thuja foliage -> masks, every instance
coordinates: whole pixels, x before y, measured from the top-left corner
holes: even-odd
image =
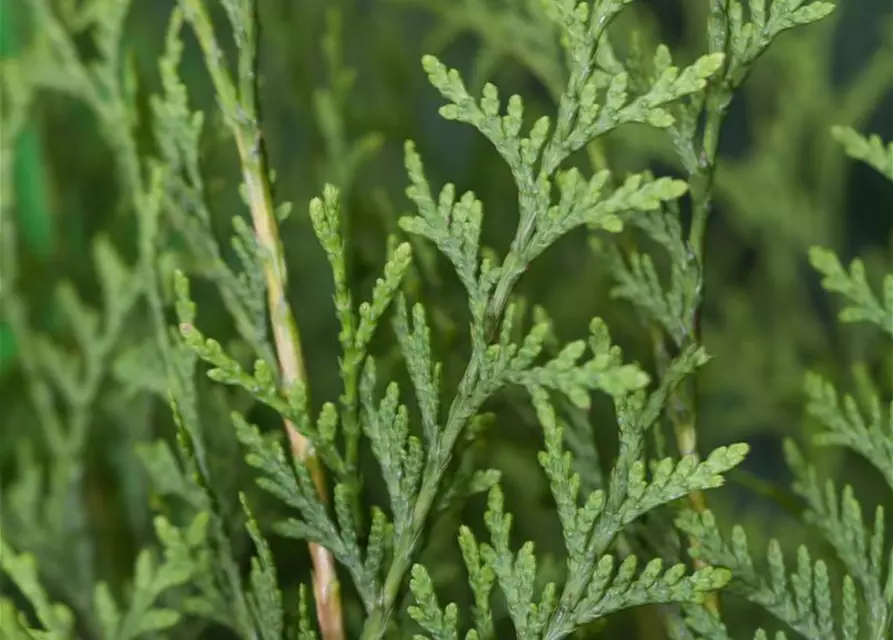
[[[835,8],[825,1],[712,1],[700,17],[705,48],[683,65],[666,45],[620,47],[614,20],[636,9],[631,0],[426,3],[449,27],[487,30],[491,48],[513,47],[555,99],[549,114],[483,80],[476,89],[437,56],[425,54],[420,68],[440,97],[441,118],[471,129],[491,146],[511,177],[517,218],[501,249],[482,244],[486,207],[474,192],[433,186],[423,152],[411,140],[402,146],[409,212],[391,229],[383,266],[368,288],[355,281],[348,192],[380,137],[348,138],[343,107],[353,79],[340,60],[338,14],[331,13],[324,48],[332,86],[315,94],[316,114],[333,175],[305,211],[328,265],[337,332],[337,392],[322,398],[298,328],[303,306],[288,298],[297,272],[284,234],[305,212],[283,200],[267,146],[259,51],[265,34],[255,0],[179,0],[170,12],[152,89],[122,43],[130,1],[28,2],[32,42],[25,55],[3,61],[3,318],[15,340],[28,409],[9,416],[32,421],[40,438],[22,438],[11,480],[4,478],[0,565],[11,588],[0,600],[0,630],[9,638],[160,638],[228,634],[241,638],[588,638],[623,610],[647,611],[664,638],[768,638],[765,630],[732,626],[723,615],[731,598],[747,600],[777,619],[776,637],[887,639],[893,632],[893,555],[880,494],[857,497],[854,489],[824,478],[802,446],[784,445],[805,522],[825,537],[825,548],[799,547],[792,562],[777,541],[757,556],[741,525],[729,530],[707,506],[711,494],[749,454],[745,443],[720,446],[700,457],[697,436],[704,427],[696,382],[715,365],[702,335],[719,136],[732,100],[758,60],[783,32],[812,28]],[[26,289],[15,214],[25,203],[10,166],[39,94],[60,94],[84,106],[96,121],[117,170],[116,224],[131,231],[129,244],[98,235],[91,250],[100,292],[94,301],[64,283],[55,299],[69,334],[61,341],[40,330]],[[603,317],[591,318],[584,334],[564,342],[547,310],[518,291],[527,272],[572,234],[585,234],[612,284],[613,305],[630,305],[653,352],[651,367],[624,355]],[[541,450],[536,457],[560,534],[558,567],[530,541],[516,540],[501,471],[479,455],[502,397],[534,414]],[[851,395],[818,372],[808,374],[803,390],[807,412],[820,426],[815,444],[841,446],[868,460],[893,491],[893,411],[888,390],[863,375]],[[816,246],[807,254],[826,291],[843,302],[840,321],[872,324],[893,338],[893,274],[876,290],[858,258],[845,268],[832,249]],[[610,170],[604,140],[629,125],[659,130],[682,170],[680,177],[656,177],[652,167],[628,174]],[[207,166],[208,135],[237,159],[242,211],[221,234]],[[91,442],[114,432],[117,489],[130,511],[91,504]],[[446,527],[461,560],[462,604],[446,604],[428,547]],[[840,126],[832,131],[845,152],[893,180],[893,145]],[[295,586],[278,548],[308,548],[311,569]],[[609,414],[617,451],[599,451],[593,433],[593,411]],[[453,276],[462,291],[462,310],[446,309],[436,293]],[[201,51],[201,78],[185,82],[185,44]],[[113,548],[94,533],[103,527],[137,532]],[[458,354],[444,347],[450,321],[468,336]],[[211,287],[221,306],[207,314],[199,291]],[[203,90],[215,96],[204,112],[195,108]],[[225,340],[221,309],[238,339]],[[470,507],[484,502],[481,527]],[[126,570],[108,558],[128,556]]]
[[[728,567],[734,575],[730,588],[759,604],[804,637],[831,638],[888,638],[893,628],[893,549],[886,538],[884,508],[879,503],[873,510],[873,518],[866,518],[851,485],[839,489],[832,480],[823,480],[793,441],[785,444],[785,455],[796,476],[794,489],[807,505],[806,520],[819,529],[846,569],[842,581],[834,581],[824,560],[815,560],[804,545],[797,550],[796,571],[788,577],[783,555],[777,542],[771,542],[767,553],[768,569],[764,575],[753,567],[745,530],[737,526],[728,537],[719,532],[710,511],[682,513],[676,523],[701,543],[694,553],[702,559]],[[821,375],[813,373],[806,377],[807,411],[823,425],[817,439],[821,445],[846,447],[864,458],[878,469],[891,490],[890,404],[885,407],[878,390],[868,386],[859,397],[843,393]],[[841,322],[869,322],[887,334],[893,333],[893,275],[885,275],[880,296],[868,284],[863,263],[857,258],[844,268],[835,252],[816,246],[809,253],[810,264],[821,274],[824,289],[842,298]],[[893,144],[884,145],[876,135],[867,138],[848,128],[836,127],[833,135],[843,144],[848,154],[872,166],[893,181]],[[709,637],[729,637],[719,620],[692,609],[692,625]]]

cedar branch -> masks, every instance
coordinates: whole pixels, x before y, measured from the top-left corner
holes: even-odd
[[[263,259],[268,299],[268,307],[282,384],[286,388],[306,378],[298,328],[286,297],[287,285],[287,270],[276,217],[259,120],[259,107],[256,92],[257,35],[258,25],[255,2],[248,0],[244,4],[242,41],[239,48],[239,81],[237,89],[223,63],[208,12],[202,0],[180,0],[185,16],[195,31],[225,119],[235,138],[239,153],[247,199],[251,212],[254,229]],[[313,582],[319,628],[323,640],[341,640],[345,638],[339,585],[333,557],[326,548],[316,543],[310,543],[309,548],[313,569]],[[299,433],[292,423],[286,420],[285,427],[293,453],[309,470],[317,490],[323,501],[327,499],[326,483],[323,470],[311,443]]]

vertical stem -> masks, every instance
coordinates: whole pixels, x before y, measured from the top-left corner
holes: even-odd
[[[702,342],[702,313],[704,294],[705,239],[707,224],[712,205],[712,195],[720,130],[732,95],[726,85],[724,70],[706,86],[702,105],[704,120],[704,128],[696,165],[690,175],[690,194],[692,206],[692,217],[688,241],[698,273],[698,293],[687,328],[687,333],[683,347]],[[671,414],[675,414],[673,420],[677,446],[681,455],[689,455],[698,460],[697,442],[698,392],[696,378],[690,378],[672,401]],[[711,53],[726,53],[728,38],[728,0],[711,0],[708,18],[708,48]],[[707,502],[703,491],[696,491],[689,496],[692,508],[699,513],[707,509]],[[716,593],[710,593],[704,604],[712,611],[717,612],[719,608],[719,599]],[[689,543],[694,546],[697,542],[692,539]],[[696,560],[696,566],[704,564]]]
[[[259,125],[259,106],[257,96],[257,41],[258,19],[255,0],[243,0],[241,15],[230,16],[236,30],[236,40],[239,47],[239,84],[237,89],[222,61],[223,57],[215,37],[209,15],[202,0],[181,0],[185,15],[193,27],[204,55],[220,106],[237,143],[245,187],[255,232],[263,258],[270,318],[283,386],[287,387],[306,378],[298,328],[286,298],[287,284],[287,270],[272,197],[262,135]],[[326,548],[316,543],[310,543],[309,548],[313,569],[313,580],[317,618],[323,640],[342,640],[345,636],[342,619],[340,589],[333,557]],[[324,471],[310,442],[298,432],[292,423],[286,420],[285,427],[293,453],[309,470],[317,490],[323,501],[327,499]]]

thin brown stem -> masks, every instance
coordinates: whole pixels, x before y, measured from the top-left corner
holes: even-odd
[[[239,53],[239,79],[238,88],[225,67],[207,10],[202,0],[181,0],[185,15],[195,31],[216,91],[218,102],[237,143],[245,188],[257,240],[263,260],[270,319],[281,377],[281,384],[285,388],[306,380],[299,331],[287,299],[287,269],[274,206],[259,119],[259,108],[256,89],[257,77],[257,22],[256,7],[242,16],[244,31]],[[318,543],[309,543],[309,549],[313,570],[313,583],[319,628],[323,640],[341,640],[345,639],[339,583],[332,554]],[[324,501],[328,498],[324,471],[310,441],[300,434],[292,423],[286,420],[285,427],[293,453],[308,468],[318,493]]]

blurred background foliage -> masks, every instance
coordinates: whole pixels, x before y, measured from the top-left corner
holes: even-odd
[[[874,332],[834,324],[836,310],[807,263],[807,248],[815,243],[865,258],[871,279],[893,269],[893,191],[880,175],[848,159],[829,133],[835,123],[893,139],[893,5],[887,0],[850,0],[819,24],[785,33],[758,62],[733,104],[721,136],[715,207],[708,234],[704,342],[714,359],[699,378],[701,452],[742,439],[754,447],[744,469],[707,499],[725,521],[747,524],[755,550],[776,535],[787,547],[813,538],[789,513],[785,493],[766,491],[764,482],[788,484],[780,440],[787,435],[804,443],[812,427],[803,415],[803,373],[814,368],[852,390],[872,376],[890,399],[893,361]],[[306,217],[306,203],[329,181],[343,188],[354,287],[365,299],[385,259],[387,238],[408,206],[401,145],[409,137],[417,142],[434,189],[446,182],[475,191],[485,205],[484,244],[504,252],[516,221],[516,195],[509,172],[486,141],[471,128],[438,118],[439,100],[419,66],[422,53],[435,53],[463,73],[473,93],[492,80],[504,95],[519,92],[533,115],[552,113],[565,80],[557,46],[529,18],[523,0],[262,0],[263,122],[278,200],[294,202],[294,211],[281,228],[290,272],[290,297],[301,331],[315,408],[339,394],[337,343],[329,270]],[[151,330],[145,313],[131,312],[101,362],[94,396],[88,404],[82,480],[72,504],[53,504],[68,538],[42,546],[8,496],[44,475],[49,454],[22,353],[49,338],[63,353],[77,350],[70,321],[54,292],[65,281],[93,308],[102,305],[92,249],[99,238],[109,238],[129,265],[136,261],[135,223],[114,166],[114,156],[93,113],[76,99],[59,91],[37,91],[21,125],[3,121],[3,263],[16,267],[15,291],[4,274],[4,299],[13,296],[28,312],[27,330],[17,335],[7,323],[0,342],[2,435],[0,446],[4,535],[51,567],[46,583],[62,599],[75,598],[78,586],[100,578],[119,586],[129,577],[135,550],[151,542],[150,510],[165,507],[139,464],[140,445],[173,435],[172,419],[151,356],[138,349]],[[563,239],[535,264],[520,285],[527,299],[548,309],[562,341],[581,336],[594,315],[604,317],[629,357],[651,364],[650,338],[629,305],[611,300],[607,259],[582,231]],[[540,557],[561,552],[561,535],[535,455],[542,438],[527,403],[508,394],[492,405],[496,420],[475,455],[501,470],[509,508],[518,514],[513,536],[536,541]],[[181,71],[194,108],[207,112],[201,159],[217,236],[225,248],[232,217],[248,215],[238,193],[238,159],[220,118],[196,44],[188,35]],[[667,43],[678,64],[687,64],[704,49],[706,3],[695,0],[639,0],[623,13],[612,31],[614,46],[625,55]],[[417,244],[414,292],[429,305],[447,381],[455,384],[468,352],[464,292],[437,255]],[[133,1],[124,40],[136,83],[138,142],[146,152],[152,149],[148,98],[160,88],[157,67],[172,0]],[[605,163],[619,175],[649,167],[657,174],[682,174],[667,135],[643,126],[625,126],[576,159],[587,170]],[[240,398],[203,387],[213,430],[209,447],[234,488],[251,486],[231,432],[226,407],[241,402],[250,418],[274,430],[277,419]],[[202,330],[226,343],[236,333],[200,258],[179,251],[174,231],[169,256],[192,274]],[[424,556],[446,599],[468,600],[452,526],[437,528]],[[848,454],[822,454],[825,473],[854,484],[867,509],[883,498],[875,472]],[[2,0],[2,56],[7,60],[23,56],[33,38],[27,0]],[[305,545],[272,539],[282,578],[288,589],[308,577]],[[596,402],[589,417],[600,458],[611,460],[616,442],[611,407]],[[751,607],[731,600],[723,606],[731,628],[751,629],[762,621]],[[603,633],[621,638],[643,620],[634,614],[618,617]],[[386,374],[394,342],[383,334],[376,348]],[[97,56],[88,33],[74,39],[85,59]],[[81,565],[50,551],[90,550]],[[481,504],[472,503],[461,517],[477,524]],[[55,0],[61,16],[74,0]]]

